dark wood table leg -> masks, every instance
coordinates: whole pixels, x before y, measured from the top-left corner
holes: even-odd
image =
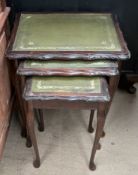
[[[14,89],[15,89],[16,100],[17,108],[19,109],[17,109],[20,113],[19,118],[21,126],[21,133],[22,137],[26,137],[27,136],[26,123],[26,119],[24,107],[22,96],[22,90],[21,81],[21,77],[19,77],[16,73],[16,69],[17,65],[16,64],[18,63],[14,62],[11,61],[9,65],[10,74],[11,78],[11,82]]]
[[[94,113],[95,110],[91,110],[90,117],[89,121],[88,130],[89,133],[93,133],[94,131],[93,125]],[[105,135],[105,132],[103,130],[101,138],[102,137],[106,136]],[[101,147],[100,143],[98,149],[102,148]]]
[[[96,131],[95,138],[92,150],[92,154],[91,155],[89,167],[91,170],[95,170],[96,168],[96,164],[95,166],[94,160],[97,148],[99,147],[99,143],[103,130],[103,129],[105,122],[105,118],[106,120],[105,116],[106,108],[106,104],[102,103],[100,103],[99,106],[97,113],[97,126]]]
[[[33,163],[33,164],[35,168],[39,168],[40,166],[40,159],[38,147],[35,133],[34,126],[34,117],[33,108],[31,102],[27,102],[27,113],[26,120],[27,118],[26,122],[27,120],[27,126],[29,134],[32,144],[34,148],[35,155],[35,159]]]
[[[106,116],[107,116],[112,102],[114,95],[118,86],[119,81],[119,77],[121,76],[117,75],[115,76],[113,76],[109,78],[109,89],[111,100],[110,101],[107,105],[106,110],[107,108],[106,112]],[[95,110],[91,110],[90,119],[89,120],[88,131],[89,133],[93,133],[94,131],[94,129],[92,125],[93,125],[94,111]],[[103,130],[101,137],[104,137],[105,136],[105,132]],[[99,150],[101,147],[99,143],[99,145]]]
[[[89,133],[93,133],[94,131],[94,129],[92,125],[93,124],[94,112],[96,110],[91,110],[90,117],[89,121],[88,130]]]
[[[44,123],[43,110],[41,109],[35,109],[36,116],[38,124],[38,129],[40,132],[44,131],[45,128]]]
[[[112,103],[113,98],[117,89],[119,82],[120,76],[118,75],[114,76],[113,76],[109,78],[109,88],[110,98],[111,98],[109,102],[107,103],[106,112],[105,116],[107,117],[109,111]],[[103,130],[102,137],[106,136],[105,135],[105,132]]]
[[[21,94],[21,90],[20,92],[19,87],[17,87],[19,85],[16,85],[16,92],[17,97],[18,101],[19,109],[21,115],[19,119],[20,119],[21,129],[21,135],[22,137],[26,137],[27,136],[26,123],[26,119],[25,115],[24,106],[23,108],[24,105],[22,101]]]
[[[30,148],[31,146],[32,148],[32,144],[31,139],[29,133],[29,129],[27,129],[27,133],[26,142],[26,147]]]

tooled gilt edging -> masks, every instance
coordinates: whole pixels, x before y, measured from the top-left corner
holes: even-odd
[[[33,75],[45,76],[43,75],[49,76],[53,75],[64,76],[84,75],[88,76],[97,75],[105,75],[105,76],[109,75],[114,76],[112,75],[117,75],[119,74],[118,67],[118,63],[113,61],[84,61],[60,61],[38,61],[27,60],[20,62],[19,66],[17,70],[17,74],[29,76],[30,75],[35,76]],[[94,65],[95,63],[95,67]]]
[[[99,93],[88,94],[87,97],[85,93],[85,96],[69,95],[71,96],[59,96],[55,95],[57,96],[51,95],[45,96],[44,93],[36,93],[32,92],[31,87],[32,83],[32,79],[30,78],[28,78],[26,82],[26,86],[25,86],[23,94],[23,98],[28,101],[32,100],[39,101],[44,101],[59,100],[76,101],[81,100],[79,101],[94,102],[100,102],[98,101],[105,102],[103,101],[107,102],[110,101],[110,97],[107,84],[105,79],[102,78],[101,81],[101,85],[100,83],[101,88],[101,92]]]
[[[109,59],[114,60],[112,59],[118,60],[122,60],[129,59],[130,57],[130,53],[127,47],[127,45],[124,39],[123,35],[121,31],[117,20],[116,17],[115,17],[111,15],[118,38],[119,42],[120,42],[121,50],[117,51],[94,51],[90,50],[84,51],[72,51],[74,50],[68,51],[41,51],[43,50],[37,51],[32,50],[28,51],[20,51],[12,50],[15,38],[19,23],[20,17],[20,15],[17,15],[15,22],[14,28],[11,39],[9,43],[8,49],[7,52],[7,57],[10,59],[33,59],[48,60],[52,59],[57,60],[55,59],[62,60],[73,60],[77,59],[86,60],[105,59]]]

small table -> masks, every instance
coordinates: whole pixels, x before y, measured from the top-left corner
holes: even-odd
[[[105,113],[107,105],[110,99],[110,96],[108,90],[108,84],[104,78],[92,77],[34,77],[27,80],[23,95],[27,102],[26,114],[27,120],[28,132],[29,130],[31,140],[34,148],[35,154],[34,166],[37,168],[40,166],[40,160],[38,148],[35,134],[34,129],[34,119],[33,108],[37,108],[44,109],[50,108],[54,109],[55,108],[60,109],[58,108],[77,109],[97,109],[97,126],[94,143],[93,147],[89,166],[91,170],[95,170],[96,168],[94,161],[96,150],[99,149],[99,141],[102,134],[103,129],[105,121]]]

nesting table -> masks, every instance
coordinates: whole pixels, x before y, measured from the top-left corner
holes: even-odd
[[[97,127],[90,162],[90,169],[94,170],[96,167],[94,163],[94,159],[96,151],[99,147],[99,140],[102,135],[106,117],[108,112],[116,89],[118,84],[121,61],[129,58],[130,54],[117,21],[111,14],[91,13],[46,13],[42,14],[38,13],[23,13],[17,15],[11,38],[7,52],[7,57],[13,62],[18,75],[15,74],[17,95],[20,100],[20,107],[24,117],[23,120],[23,128],[26,129],[28,138],[34,147],[36,158],[34,162],[35,167],[40,167],[40,159],[34,129],[34,119],[33,108],[39,109],[48,108],[90,109],[91,112],[88,128],[89,133],[94,131],[92,125],[94,110],[97,109]],[[43,125],[43,120],[39,123]]]

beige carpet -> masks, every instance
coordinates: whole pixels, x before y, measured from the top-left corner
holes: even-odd
[[[137,174],[138,170],[138,91],[136,95],[131,95],[125,92],[118,91],[115,96],[110,112],[108,116],[105,129],[106,133],[106,137],[101,140],[102,148],[101,150],[97,152],[95,161],[97,166],[97,170],[93,172],[89,170],[88,166],[89,162],[92,145],[93,144],[94,134],[88,134],[87,129],[90,111],[68,110],[45,110],[45,131],[41,133],[37,131],[37,124],[36,127],[36,131],[40,153],[42,163],[40,169],[35,169],[32,164],[33,154],[33,148],[25,148],[25,139],[20,137],[20,129],[18,123],[14,117],[10,129],[5,151],[4,152],[3,159],[0,165],[0,175],[88,175],[92,174],[97,175],[132,175]],[[94,127],[96,123],[95,121]]]

